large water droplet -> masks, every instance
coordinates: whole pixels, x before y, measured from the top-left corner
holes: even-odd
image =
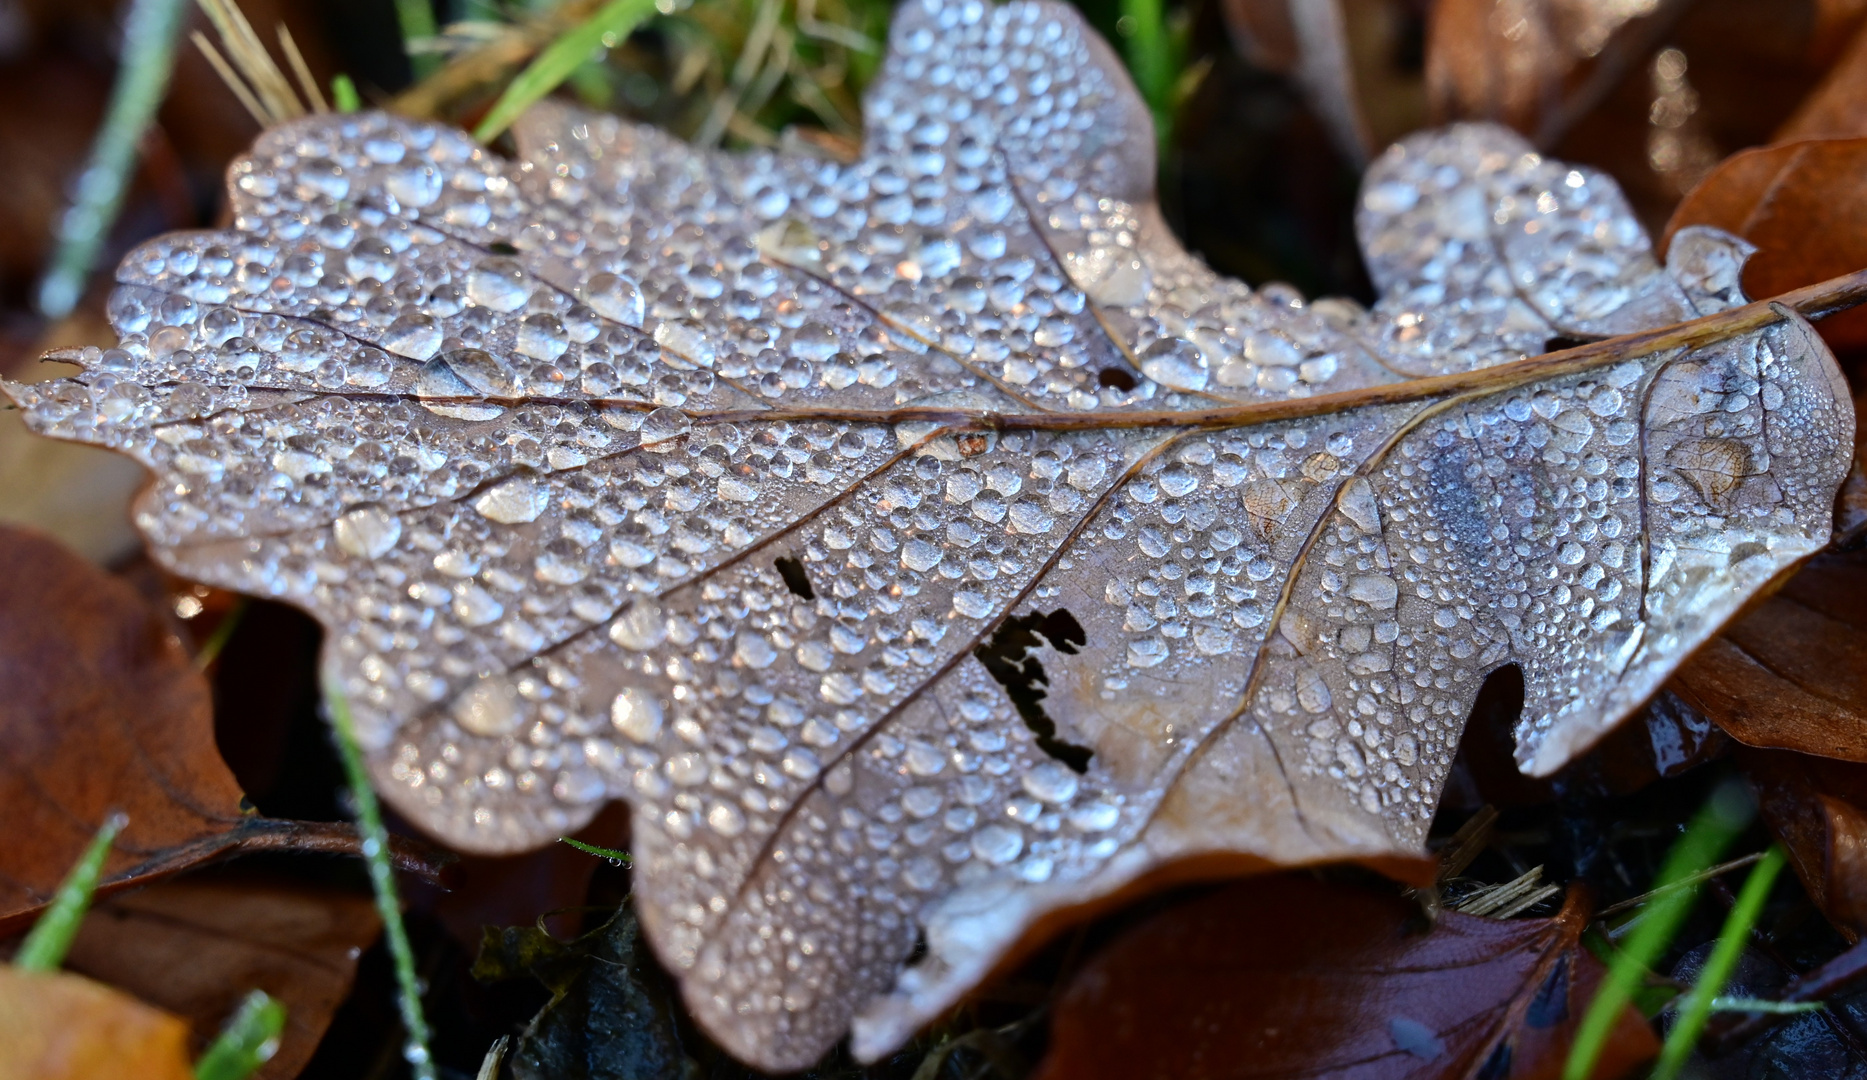
[[[522,703],[510,681],[500,675],[484,675],[457,696],[449,707],[449,713],[458,724],[470,733],[486,737],[496,737],[508,734],[515,730],[523,719]]]
[[[1179,338],[1163,338],[1149,346],[1140,356],[1143,374],[1158,383],[1173,388],[1192,391],[1204,390],[1210,380],[1207,360],[1202,351],[1192,342]]]
[[[474,508],[484,517],[503,524],[521,524],[536,520],[549,505],[550,495],[547,486],[529,474],[521,474],[507,479],[481,494],[473,503]]]
[[[383,333],[381,344],[388,351],[417,360],[428,360],[439,350],[443,338],[442,328],[433,317],[422,313],[410,313],[398,317]]]
[[[512,312],[523,306],[530,297],[532,289],[528,276],[519,261],[508,258],[490,258],[482,261],[473,268],[468,277],[467,296],[476,304],[497,312]]]
[[[628,687],[619,692],[612,701],[610,709],[611,723],[620,733],[638,744],[650,744],[658,737],[663,727],[664,717],[662,706],[655,695],[639,687]]]
[[[644,598],[636,601],[611,622],[608,633],[611,640],[622,647],[636,651],[644,651],[654,648],[666,640],[668,633],[666,620],[660,607],[655,601]]]
[[[339,548],[347,553],[361,558],[375,559],[389,553],[401,536],[401,523],[399,518],[378,504],[369,503],[355,506],[340,516],[333,524],[334,538]]]
[[[600,273],[592,277],[584,284],[583,297],[586,304],[604,318],[627,326],[639,328],[642,324],[645,312],[644,298],[637,284],[627,277],[609,273]]]

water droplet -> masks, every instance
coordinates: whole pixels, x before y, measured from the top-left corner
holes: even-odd
[[[433,317],[423,313],[410,313],[398,317],[382,334],[381,345],[391,352],[417,360],[427,360],[439,350],[443,337],[442,329]]]
[[[550,494],[547,486],[529,474],[520,474],[501,482],[475,499],[473,506],[484,518],[504,524],[521,524],[536,520],[550,504]]]
[[[717,349],[707,335],[706,327],[697,322],[686,319],[670,319],[659,324],[654,331],[654,340],[666,350],[701,367],[712,367],[717,360]]]
[[[1192,391],[1205,390],[1209,380],[1208,362],[1203,352],[1194,343],[1178,338],[1163,338],[1149,346],[1140,356],[1142,373],[1149,378],[1165,386]]]
[[[484,675],[457,696],[449,707],[449,713],[462,728],[473,734],[491,738],[506,735],[517,729],[523,719],[522,702],[511,682],[501,675]]]
[[[668,636],[667,622],[660,607],[655,601],[646,598],[636,600],[628,609],[616,616],[609,626],[608,635],[613,642],[627,649],[638,651],[646,651],[660,645]]]
[[[368,503],[353,507],[337,518],[333,525],[333,534],[338,547],[347,553],[361,558],[375,559],[389,553],[401,536],[401,520],[378,504]]]
[[[982,860],[993,865],[1005,865],[1016,859],[1023,849],[1023,836],[1017,828],[991,823],[972,835],[970,846],[973,854]]]
[[[520,263],[512,258],[488,258],[476,265],[468,275],[467,295],[476,304],[497,312],[511,312],[523,307],[532,294],[532,288],[528,276]]]
[[[619,692],[612,701],[610,709],[610,721],[617,731],[638,744],[652,744],[662,731],[664,719],[663,709],[655,695],[639,687],[628,687]]]
[[[1027,772],[1021,779],[1021,785],[1027,793],[1043,802],[1059,805],[1067,802],[1075,796],[1079,786],[1079,778],[1075,772],[1058,762],[1042,762]]]
[[[586,282],[583,293],[585,303],[603,317],[626,326],[641,328],[645,312],[644,298],[638,285],[628,277],[609,273],[599,273]]]
[[[653,410],[644,420],[640,432],[643,443],[661,442],[687,434],[692,428],[691,418],[685,413],[677,409],[665,407]]]

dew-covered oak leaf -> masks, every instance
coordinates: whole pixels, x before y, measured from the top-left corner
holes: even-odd
[[[1111,50],[1062,4],[907,0],[866,105],[867,150],[858,162],[696,151],[652,130],[546,103],[520,121],[511,162],[450,129],[376,114],[316,117],[270,130],[232,170],[233,230],[160,238],[126,259],[110,309],[120,347],[62,355],[85,369],[68,381],[8,388],[37,430],[133,453],[159,475],[136,514],[157,558],[183,575],[300,604],[327,625],[326,676],[350,698],[383,797],[432,834],[473,852],[517,852],[575,829],[612,798],[631,806],[639,918],[700,1023],[728,1049],[767,1070],[806,1066],[848,1032],[861,1058],[886,1054],[1063,914],[1187,870],[1417,856],[1476,688],[1493,669],[1518,664],[1527,689],[1517,753],[1526,770],[1547,775],[1623,718],[1760,586],[1823,543],[1851,445],[1852,410],[1831,356],[1794,310],[1738,304],[1743,243],[1708,229],[1680,233],[1663,268],[1610,179],[1544,159],[1503,128],[1466,125],[1410,138],[1377,160],[1363,188],[1358,228],[1381,299],[1372,309],[1219,278],[1177,245],[1152,203],[1154,134]],[[1560,341],[1624,334],[1712,315],[1707,327],[1525,359]]]

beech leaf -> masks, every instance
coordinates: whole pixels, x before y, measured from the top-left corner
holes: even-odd
[[[157,558],[183,576],[301,604],[329,627],[326,674],[344,688],[383,798],[434,835],[475,853],[520,852],[574,830],[614,797],[629,802],[642,929],[712,1038],[766,1070],[806,1067],[848,1031],[859,1058],[884,1056],[1058,918],[1169,878],[1340,859],[1413,867],[1472,700],[1488,672],[1515,663],[1526,685],[1516,758],[1532,774],[1550,774],[1633,710],[1752,593],[1824,543],[1852,443],[1852,409],[1833,359],[1805,320],[1860,296],[1858,277],[1747,305],[1736,282],[1746,246],[1710,228],[1679,233],[1663,268],[1611,179],[1544,158],[1504,128],[1465,125],[1408,138],[1370,167],[1357,224],[1380,299],[1373,309],[1220,279],[1176,244],[1152,203],[1153,131],[1111,51],[1061,4],[913,0],[898,11],[858,162],[696,151],[650,129],[544,102],[519,119],[511,162],[449,128],[370,113],[306,118],[270,131],[231,169],[232,229],[161,237],[126,258],[109,308],[121,345],[56,355],[85,369],[71,380],[7,388],[37,431],[130,452],[160,477],[135,512]]]

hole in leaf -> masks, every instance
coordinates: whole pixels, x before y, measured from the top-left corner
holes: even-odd
[[[488,245],[489,250],[497,255],[512,256],[519,254],[519,249],[509,242],[501,240],[495,240]]]
[[[917,928],[915,943],[912,950],[903,962],[906,967],[915,967],[927,957],[929,950],[929,944],[924,928]]]
[[[1542,347],[1545,353],[1554,352],[1577,347],[1588,343],[1590,339],[1558,335],[1545,340]]]
[[[1097,377],[1098,385],[1105,388],[1112,388],[1123,391],[1133,390],[1138,384],[1132,373],[1122,368],[1116,367],[1109,367],[1100,370]]]
[[[1511,1044],[1507,1041],[1498,1045],[1473,1080],[1506,1080],[1510,1073],[1513,1062],[1513,1053]]]
[[[1085,772],[1094,751],[1057,738],[1055,724],[1040,705],[1049,681],[1039,659],[1029,653],[1046,644],[1065,654],[1074,654],[1086,641],[1086,632],[1066,608],[1047,613],[1039,612],[1008,618],[987,642],[975,648],[974,655],[1007,693],[1027,727],[1035,734],[1037,747],[1078,773]]]
[[[793,556],[785,556],[775,559],[774,566],[790,592],[803,600],[814,600],[815,593],[800,559]]]

